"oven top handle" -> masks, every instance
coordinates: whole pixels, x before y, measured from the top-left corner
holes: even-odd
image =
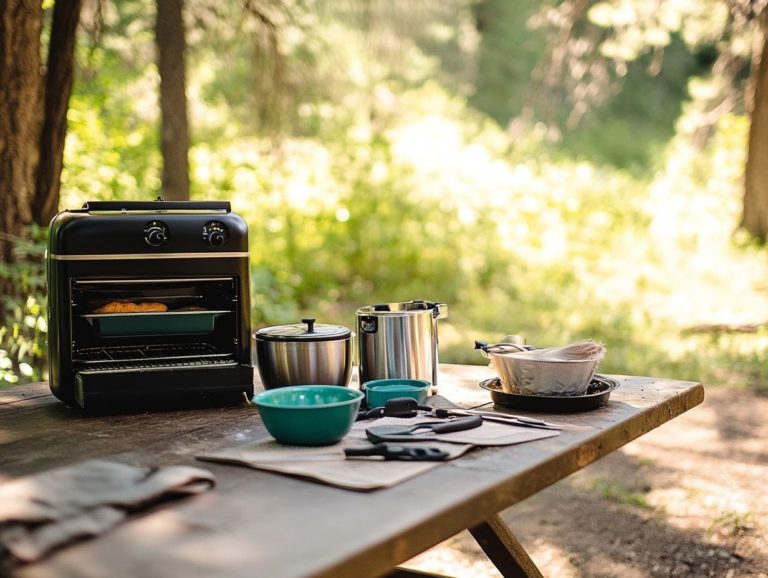
[[[89,212],[94,211],[199,211],[218,211],[231,212],[231,205],[229,201],[158,201],[89,201],[83,204],[82,210]]]

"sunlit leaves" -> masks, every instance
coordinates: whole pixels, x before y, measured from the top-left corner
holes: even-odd
[[[714,75],[723,75],[726,82],[733,82],[733,72],[724,74],[724,68],[734,68],[726,64],[722,57],[748,59],[753,56],[755,35],[761,34],[757,24],[765,7],[765,2],[728,2],[724,0],[708,0],[693,2],[686,0],[674,0],[658,3],[646,2],[642,0],[606,0],[595,4],[588,11],[590,22],[608,31],[608,36],[600,45],[601,52],[607,57],[619,62],[633,61],[649,51],[661,56],[661,49],[670,44],[672,35],[679,35],[691,51],[695,52],[702,47],[715,50],[720,56],[721,63],[714,66]],[[660,56],[655,60],[661,63]],[[659,65],[653,71],[658,71]]]
[[[677,126],[679,137],[633,173],[605,166],[596,155],[627,167],[640,147],[664,140],[645,125],[673,124],[691,67],[681,55],[668,76],[632,84],[633,68],[657,63],[646,55],[683,49],[677,34],[693,45],[747,54],[751,27],[725,32],[727,23],[744,17],[745,4],[729,15],[724,2],[606,0],[592,5],[585,22],[574,14],[581,2],[548,2],[530,22],[514,3],[507,3],[503,30],[495,39],[479,29],[477,5],[446,3],[287,1],[257,4],[263,18],[238,3],[189,0],[189,96],[193,137],[191,152],[193,198],[226,199],[249,222],[253,324],[292,323],[306,315],[350,325],[355,305],[418,298],[447,300],[453,312],[440,336],[443,360],[475,360],[463,331],[486,338],[523,332],[531,342],[548,345],[590,335],[609,344],[605,369],[623,372],[690,371],[704,366],[696,348],[715,356],[758,355],[765,350],[765,335],[747,345],[723,339],[713,345],[679,337],[679,328],[706,320],[768,318],[763,286],[768,267],[760,251],[730,243],[739,201],[739,171],[744,162],[745,118],[737,114],[714,120],[714,140],[698,149],[691,138],[708,119],[706,107],[686,104]],[[80,45],[80,70],[71,103],[62,193],[63,207],[75,207],[90,199],[150,199],[159,190],[156,89],[149,0],[105,3],[103,43]],[[42,379],[46,330],[40,238],[15,267],[0,270],[25,282],[33,298],[16,304],[0,331],[0,381]],[[586,108],[605,101],[610,81],[624,73],[627,89],[611,119],[596,114],[591,136],[565,134],[529,111],[503,110],[503,118],[520,117],[503,127],[475,108],[556,102],[553,117],[573,111],[572,120],[586,119]],[[574,34],[533,74],[546,90],[526,95],[532,59],[544,52],[543,36],[533,36],[527,25],[566,27],[578,23]],[[711,78],[691,81],[690,93],[697,102],[716,99],[730,83]],[[474,50],[499,63],[498,84],[478,82]],[[577,157],[553,153],[547,142],[575,137]],[[281,33],[267,35],[270,21]]]
[[[42,289],[38,284],[34,289],[36,296],[29,296],[23,304],[14,302],[9,299],[5,299],[6,316],[0,327],[0,387],[5,383],[16,383],[22,378],[27,381],[44,379],[45,375],[45,365],[47,324],[45,318],[45,301],[39,302]]]

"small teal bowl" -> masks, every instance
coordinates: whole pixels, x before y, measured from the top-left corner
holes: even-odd
[[[431,382],[424,380],[391,378],[368,381],[364,385],[367,406],[370,408],[380,407],[384,405],[386,401],[396,398],[412,398],[417,400],[418,404],[422,405],[426,402]]]
[[[278,388],[265,391],[254,396],[253,402],[257,407],[267,430],[278,442],[291,445],[310,446],[330,445],[339,442],[349,431],[357,416],[364,394],[360,391],[334,385],[303,385]]]

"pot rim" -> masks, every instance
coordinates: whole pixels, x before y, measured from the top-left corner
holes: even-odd
[[[357,308],[356,313],[357,316],[413,316],[423,314],[428,314],[436,318],[443,318],[447,317],[448,309],[447,303],[443,303],[430,301],[424,301],[414,300],[416,301],[393,302],[374,305],[368,305]],[[406,305],[424,305],[424,308],[412,309],[381,310],[376,308],[385,306],[389,307],[393,305],[397,306]]]
[[[353,336],[352,332],[345,336],[331,336],[303,337],[271,336],[261,334],[257,332],[253,332],[253,336],[257,341],[268,342],[297,343],[317,343],[339,341],[350,340]]]
[[[300,411],[313,410],[337,407],[349,405],[363,399],[365,394],[358,390],[347,388],[342,386],[327,384],[321,385],[306,385],[286,386],[267,390],[260,392],[253,396],[252,401],[257,407],[262,406],[272,409],[283,410],[296,410]],[[335,393],[339,390],[343,390],[348,397],[347,399],[339,401],[304,405],[284,405],[274,402],[271,398],[295,392],[310,394],[313,390],[320,391],[332,391]]]
[[[601,361],[603,357],[597,357],[585,359],[564,360],[536,359],[532,359],[513,353],[506,353],[488,352],[495,359],[497,358],[505,361],[509,360],[516,361],[521,361],[531,363],[539,363],[548,365],[555,364],[572,364],[595,363]]]
[[[303,324],[291,324],[265,327],[254,331],[252,335],[255,340],[269,342],[286,342],[293,343],[341,341],[351,339],[354,334],[349,328],[340,325],[324,324],[315,324],[312,319],[312,332],[306,331],[302,333],[284,334],[277,333],[281,330],[298,329]],[[322,331],[322,330],[330,330],[328,333]],[[318,333],[316,329],[321,329]]]

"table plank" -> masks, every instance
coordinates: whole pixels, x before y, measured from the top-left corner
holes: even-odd
[[[47,398],[52,395],[46,383],[33,383],[12,387],[6,387],[0,388],[0,405],[28,401],[39,398]]]
[[[21,577],[130,575],[195,577],[199,576],[344,577],[376,576],[464,529],[476,525],[700,403],[704,394],[701,384],[639,377],[619,377],[621,384],[606,407],[585,413],[547,417],[564,425],[561,436],[509,447],[480,449],[397,486],[365,495],[260,471],[194,461],[194,454],[257,439],[266,433],[256,412],[247,406],[118,416],[83,417],[46,394],[46,385],[24,386],[26,392],[43,393],[0,405],[0,480],[96,457],[147,465],[187,463],[205,467],[216,473],[218,489],[130,521],[104,537],[61,550],[45,562],[15,569],[12,575]],[[487,367],[443,365],[440,369],[440,393],[458,404],[475,404],[490,399],[476,384],[491,374]]]

